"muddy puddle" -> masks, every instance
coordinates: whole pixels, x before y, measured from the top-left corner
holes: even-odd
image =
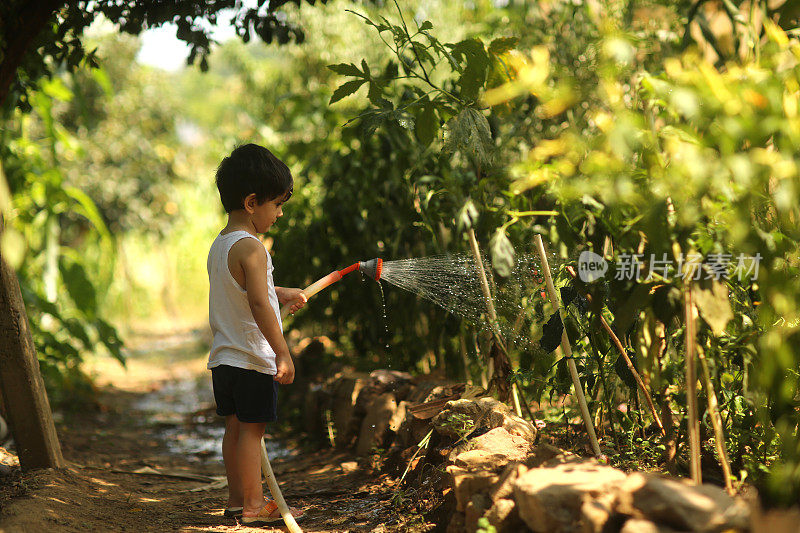
[[[190,464],[222,464],[221,444],[224,431],[224,420],[216,415],[210,373],[202,375],[171,380],[162,383],[133,403],[131,407],[136,418],[151,427],[151,434],[163,443],[170,454],[181,456]],[[267,433],[267,450],[271,459],[291,457],[293,452],[285,448],[282,443],[269,438],[269,427]]]

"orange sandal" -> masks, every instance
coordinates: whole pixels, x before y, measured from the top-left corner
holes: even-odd
[[[253,526],[278,525],[284,522],[277,505],[274,501],[270,500],[262,507],[257,515],[253,516],[248,516],[242,515],[241,520],[242,524]],[[296,522],[299,521],[304,517],[303,511],[290,507],[290,511]]]

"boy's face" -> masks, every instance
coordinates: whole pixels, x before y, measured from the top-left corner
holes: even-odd
[[[259,204],[255,198],[255,193],[246,198],[245,203],[246,210],[251,214],[253,223],[258,233],[266,233],[283,213],[282,206],[286,198],[282,196]]]

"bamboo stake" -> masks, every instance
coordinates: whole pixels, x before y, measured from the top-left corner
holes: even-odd
[[[693,303],[691,286],[688,282],[684,293],[685,303],[685,318],[686,322],[685,331],[686,352],[685,371],[686,381],[688,430],[690,450],[690,468],[692,480],[697,484],[702,484],[702,474],[700,460],[700,447],[699,424],[697,409],[696,386],[697,378],[694,358],[695,346],[695,308]]]
[[[710,414],[715,435],[715,443],[725,482],[726,491],[732,496],[735,492],[732,485],[731,476],[731,470],[726,450],[724,430],[718,407],[718,403],[713,384],[710,378],[710,373],[705,355],[702,350],[698,349],[698,356],[703,374],[703,378],[708,398],[708,409]]]
[[[566,332],[566,328],[562,330],[561,346],[564,356],[567,360],[568,366],[575,390],[575,394],[577,398],[593,451],[598,458],[602,455],[583,391],[580,382],[575,363],[572,357],[572,352]],[[542,267],[550,299],[552,304],[560,314],[563,322],[563,314],[561,313],[560,300],[552,279],[550,269],[541,235],[537,234],[535,237],[535,241],[542,265]]]
[[[520,403],[519,398],[516,382],[512,383],[512,396],[516,415],[521,418],[523,417]]]
[[[261,438],[261,454],[262,472],[266,479],[273,498],[277,505],[286,526],[290,533],[302,533],[302,529],[297,524],[282,494],[269,461],[264,440]]]
[[[535,417],[532,411],[524,394],[519,386],[518,386],[516,381],[511,385],[521,399],[521,404],[528,416],[531,422],[535,424]]]
[[[483,266],[483,262],[475,234],[473,228],[468,228],[468,236],[472,252],[475,258],[477,269],[490,321],[491,328],[496,340],[499,344],[503,341],[497,323],[497,316],[489,286],[488,280]]]
[[[467,232],[471,247],[475,260],[481,286],[488,312],[491,329],[495,340],[495,344],[498,348],[501,355],[506,360],[501,362],[495,367],[491,346],[489,350],[489,378],[490,384],[495,378],[495,373],[498,374],[498,390],[501,401],[507,401],[509,392],[507,389],[502,389],[503,385],[499,380],[507,378],[506,377],[504,368],[511,368],[509,357],[505,345],[504,341],[497,322],[497,316],[493,301],[492,295],[487,276],[483,266],[483,262],[474,229],[470,227]]]

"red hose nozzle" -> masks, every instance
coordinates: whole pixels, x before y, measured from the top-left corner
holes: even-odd
[[[359,262],[358,267],[361,272],[377,281],[381,278],[383,262],[381,258],[376,258],[371,260]]]

